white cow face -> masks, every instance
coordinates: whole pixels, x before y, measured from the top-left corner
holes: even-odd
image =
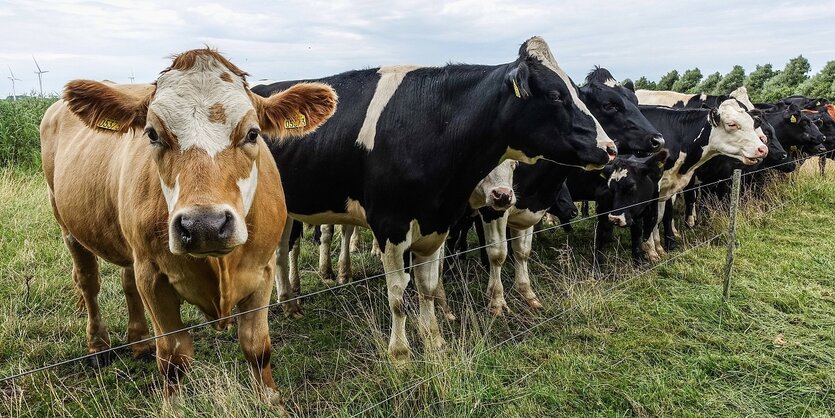
[[[712,110],[709,116],[710,122],[714,127],[711,131],[709,142],[709,147],[711,151],[735,158],[747,165],[752,165],[757,163],[768,154],[768,149],[755,129],[753,118],[732,98],[721,103],[718,109]]]
[[[491,171],[477,186],[470,200],[470,204],[475,208],[489,206],[496,210],[506,210],[515,204],[516,198],[513,189],[513,174],[519,163],[514,160],[505,160]]]

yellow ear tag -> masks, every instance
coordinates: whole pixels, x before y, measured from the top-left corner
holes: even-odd
[[[119,131],[120,127],[118,123],[114,120],[110,119],[100,119],[96,125],[99,129],[100,128],[113,131]]]
[[[296,129],[305,127],[307,125],[307,121],[305,115],[298,113],[296,119],[289,119],[285,120],[285,125],[284,123],[286,129]]]
[[[816,102],[816,106],[820,106],[822,104],[820,103],[822,102],[818,101]]]
[[[792,115],[790,119],[790,122],[794,124],[796,124],[798,121],[795,115]]]
[[[515,95],[517,98],[521,98],[521,96],[520,91],[516,82],[515,80],[516,79],[512,80],[512,83]]]

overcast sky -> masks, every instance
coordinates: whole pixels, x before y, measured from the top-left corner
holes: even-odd
[[[32,54],[48,73],[44,75],[44,91],[59,91],[69,79],[84,78],[128,82],[132,72],[137,82],[150,82],[168,65],[170,54],[207,45],[216,47],[255,79],[267,78],[276,80],[319,77],[353,69],[392,64],[441,65],[450,62],[496,64],[514,61],[519,44],[532,35],[541,35],[548,41],[559,63],[578,83],[593,65],[607,66],[618,79],[647,76],[655,80],[672,68],[682,70],[698,66],[704,75],[716,71],[725,73],[736,63],[750,71],[757,64],[770,62],[780,69],[789,58],[802,54],[809,59],[815,72],[835,56],[835,1],[796,1],[722,0],[681,1],[656,0],[630,1],[575,0],[555,1],[516,0],[410,1],[271,1],[223,2],[183,0],[151,1],[100,1],[0,0],[0,63],[3,75],[0,93],[11,92],[7,65],[21,81],[17,82],[18,93],[38,88]]]

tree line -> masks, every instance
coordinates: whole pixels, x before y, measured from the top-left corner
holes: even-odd
[[[689,69],[681,73],[674,69],[663,76],[656,82],[642,76],[634,82],[635,89],[660,90],[670,90],[684,93],[718,95],[726,95],[740,86],[746,86],[752,102],[773,102],[792,95],[802,95],[808,97],[835,98],[835,61],[830,61],[816,74],[809,76],[811,68],[808,60],[801,55],[789,60],[782,70],[775,70],[771,64],[759,65],[748,75],[741,65],[735,65],[728,73],[723,75],[717,71],[704,77],[699,68]]]

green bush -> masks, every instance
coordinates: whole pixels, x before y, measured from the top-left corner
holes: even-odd
[[[40,155],[39,124],[47,108],[56,101],[57,97],[38,98],[26,97],[15,101],[7,100],[0,100],[0,167],[15,167],[27,170],[36,170],[40,168]]]

